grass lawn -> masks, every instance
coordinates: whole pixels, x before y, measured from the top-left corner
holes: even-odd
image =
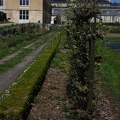
[[[99,71],[101,74],[101,78],[103,82],[103,83],[108,89],[112,95],[116,98],[120,100],[120,52],[117,52],[117,51],[107,47],[103,47],[102,50],[103,58],[103,62],[102,60],[101,66],[99,70]],[[112,41],[110,42],[114,41],[114,42],[116,41],[117,42],[119,41],[120,43],[120,38],[105,38],[105,41]]]
[[[60,71],[67,72],[68,72],[68,60],[67,49],[66,51],[64,47],[65,47],[66,38],[67,40],[65,32],[63,30],[64,33],[61,38],[61,42],[58,47],[56,56],[55,57],[51,62],[51,67],[53,68],[57,68],[62,70]]]
[[[111,37],[107,37],[106,36],[105,41],[114,42],[120,42],[120,37],[116,37],[112,38]]]

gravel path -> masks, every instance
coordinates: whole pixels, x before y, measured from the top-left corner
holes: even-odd
[[[43,49],[46,45],[47,46],[52,39],[50,39],[50,40],[41,46],[31,53],[24,58],[21,63],[18,64],[12,68],[7,71],[3,72],[5,73],[0,74],[0,94],[6,90],[10,85],[14,83],[15,79],[16,81],[18,77],[23,73],[25,69],[27,69],[31,62],[36,58],[39,53],[40,55],[40,53]]]
[[[13,58],[18,55],[18,54],[22,52],[22,50],[20,50],[12,54],[7,56],[0,60],[0,65],[4,64],[5,62]]]
[[[19,54],[25,49],[27,49],[34,45],[35,44],[39,42],[39,40],[38,40],[34,42],[25,46],[18,51],[12,54],[7,56],[0,60],[0,65],[4,64],[5,62],[13,58]],[[49,35],[53,34],[51,33],[52,34],[47,34]]]
[[[38,42],[40,41],[35,41],[35,42],[28,45],[24,47],[20,50],[12,54],[7,56],[0,60],[0,65],[4,64],[5,62],[13,58],[19,54],[24,50],[22,49],[28,49],[29,48]]]

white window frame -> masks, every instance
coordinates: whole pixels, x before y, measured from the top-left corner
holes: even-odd
[[[22,20],[29,20],[29,10],[20,10],[19,13],[19,19]]]
[[[58,14],[59,12],[59,10],[58,9],[54,9],[54,14]]]
[[[110,13],[110,11],[108,9],[106,12],[106,15],[109,15]]]
[[[19,0],[19,5],[21,6],[25,6],[29,5],[29,0]]]
[[[117,13],[117,15],[120,15],[120,10],[118,10]]]

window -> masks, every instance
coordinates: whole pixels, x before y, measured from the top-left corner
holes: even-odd
[[[110,11],[106,11],[106,15],[109,15],[110,13]]]
[[[27,10],[20,10],[19,17],[19,19],[24,20],[28,20],[29,18],[29,11]]]
[[[57,14],[58,13],[58,9],[54,9],[54,13]]]
[[[29,5],[29,0],[20,0],[19,3],[21,5]]]
[[[120,11],[117,11],[117,15],[120,15]]]
[[[3,6],[3,0],[0,0],[0,6]]]

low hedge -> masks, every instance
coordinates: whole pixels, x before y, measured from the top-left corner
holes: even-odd
[[[9,47],[14,47],[19,44],[23,42],[24,41],[29,41],[35,38],[36,40],[38,36],[39,38],[40,36],[46,34],[44,33],[49,32],[44,30],[42,31],[40,32],[42,33],[32,34],[30,36],[28,32],[28,35],[24,34],[23,34],[21,38],[21,35],[9,41],[12,41],[10,42],[9,42],[8,47],[11,48]]]
[[[37,94],[43,82],[45,75],[50,64],[50,62],[53,57],[55,53],[55,51],[59,42],[61,33],[43,50],[43,51],[37,58],[33,63],[16,82],[9,88],[7,93],[3,95],[3,96],[0,100],[0,120],[23,120],[27,118],[27,115],[30,109],[31,102],[32,102],[34,98]]]
[[[116,23],[103,23],[104,25],[111,26],[120,26],[120,23],[118,22],[114,22]]]

